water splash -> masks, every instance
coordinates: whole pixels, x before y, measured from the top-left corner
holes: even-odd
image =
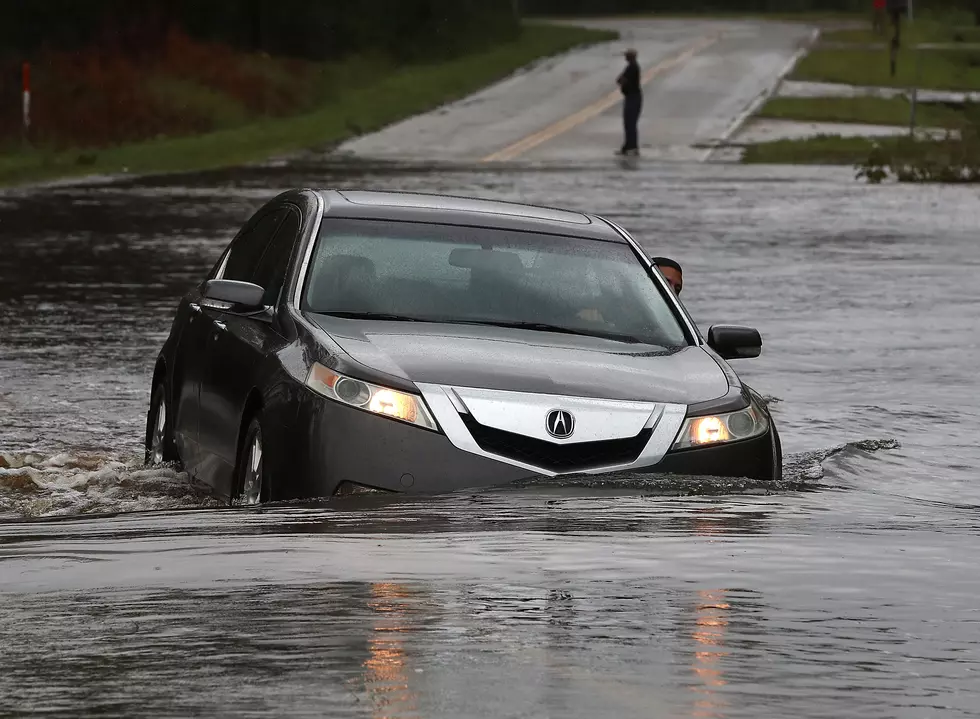
[[[829,460],[838,456],[860,452],[871,454],[881,451],[887,451],[897,449],[901,446],[897,440],[889,438],[867,439],[842,444],[829,448],[804,452],[784,457],[784,477],[797,477],[800,481],[813,482],[818,482],[825,477],[825,463]]]
[[[120,459],[97,455],[61,453],[48,457],[32,454],[0,454],[0,518],[38,518],[109,512],[136,512],[225,506],[223,502],[210,495],[207,487],[191,481],[187,474],[170,467],[145,467],[140,456]],[[872,453],[899,448],[899,443],[892,439],[866,439],[829,448],[789,455],[784,458],[784,475],[781,481],[764,481],[745,478],[627,473],[531,479],[514,483],[514,487],[538,487],[620,491],[659,496],[765,495],[821,489],[826,486],[824,482],[826,460],[848,453]]]
[[[42,517],[107,512],[132,512],[220,505],[219,501],[210,497],[206,489],[191,482],[187,475],[170,467],[145,467],[141,458],[118,459],[95,455],[74,455],[64,453],[49,456],[0,454],[0,517]]]

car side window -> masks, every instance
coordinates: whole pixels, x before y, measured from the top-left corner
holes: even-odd
[[[272,240],[268,245],[258,264],[256,271],[251,281],[265,288],[264,304],[273,306],[277,302],[283,285],[295,242],[300,231],[301,221],[300,212],[290,208]]]
[[[261,259],[287,211],[286,208],[278,208],[261,217],[251,228],[237,238],[231,246],[225,265],[222,279],[252,282]]]

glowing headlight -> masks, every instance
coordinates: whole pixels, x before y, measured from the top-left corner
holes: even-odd
[[[386,416],[433,430],[437,430],[437,425],[420,397],[376,385],[339,374],[317,363],[313,363],[305,385],[327,398],[374,413]]]
[[[735,412],[711,416],[689,417],[681,429],[671,449],[675,450],[742,440],[762,435],[768,430],[769,424],[765,414],[752,403],[749,407]]]

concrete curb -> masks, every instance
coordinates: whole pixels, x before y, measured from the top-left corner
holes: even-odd
[[[790,59],[778,75],[775,83],[768,89],[762,93],[732,122],[719,139],[716,147],[709,149],[701,160],[702,163],[710,161],[717,150],[724,146],[728,146],[731,139],[755,114],[769,99],[777,93],[783,82],[801,60],[813,47],[819,39],[822,31],[819,27],[814,29],[809,38]]]

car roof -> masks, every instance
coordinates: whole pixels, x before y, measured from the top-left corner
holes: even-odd
[[[539,232],[625,243],[625,239],[607,222],[598,216],[579,212],[527,204],[439,194],[353,190],[318,190],[324,201],[324,216],[329,217],[426,222]]]

